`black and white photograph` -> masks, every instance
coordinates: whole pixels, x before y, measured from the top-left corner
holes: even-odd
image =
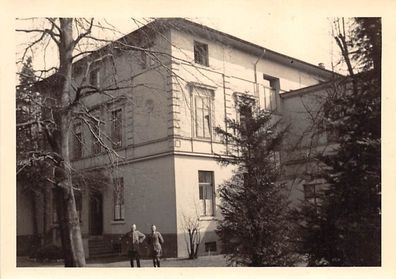
[[[94,268],[99,275],[102,270],[118,268],[128,277],[149,270],[158,276],[169,270],[186,270],[198,276],[199,268],[213,268],[209,274],[215,275],[217,270],[231,274],[242,270],[260,272],[277,268],[307,272],[337,268],[353,271],[363,267],[389,278],[396,274],[394,263],[388,266],[390,260],[384,258],[389,227],[384,223],[384,174],[392,165],[384,165],[383,127],[384,95],[384,18],[382,14],[365,16],[361,13],[342,15],[289,10],[272,12],[257,1],[229,1],[242,9],[232,8],[233,17],[222,12],[175,14],[124,12],[118,16],[112,12],[107,15],[43,13],[31,16],[14,12],[11,44],[14,48],[14,67],[9,74],[16,81],[7,94],[12,102],[7,105],[15,120],[1,131],[2,137],[12,134],[13,148],[0,150],[13,160],[2,160],[2,165],[11,164],[10,183],[6,192],[11,192],[15,210],[10,210],[14,224],[11,260],[16,271],[80,268]],[[169,7],[177,6],[178,1],[170,1]]]

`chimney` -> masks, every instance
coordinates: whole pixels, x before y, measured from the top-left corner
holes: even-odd
[[[325,69],[325,67],[324,63],[320,62],[322,63],[318,63],[318,66],[323,69]]]

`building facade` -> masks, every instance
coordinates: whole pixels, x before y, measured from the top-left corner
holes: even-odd
[[[187,238],[186,231],[190,220],[199,220],[200,241],[199,254],[220,252],[221,246],[215,233],[216,223],[221,216],[217,206],[220,202],[216,195],[216,189],[232,175],[232,167],[224,167],[218,164],[215,154],[227,152],[227,147],[214,132],[214,128],[219,126],[225,129],[225,118],[238,119],[236,108],[238,96],[245,95],[252,97],[260,107],[299,125],[308,121],[299,116],[298,109],[303,110],[300,91],[308,88],[315,90],[316,86],[333,78],[333,73],[324,69],[261,47],[201,25],[182,19],[158,19],[88,56],[74,63],[74,82],[77,87],[87,83],[100,91],[89,94],[82,100],[83,106],[99,124],[97,129],[77,117],[71,134],[73,167],[76,171],[97,172],[109,179],[106,183],[91,181],[93,191],[83,189],[77,200],[86,252],[88,256],[100,251],[98,242],[110,243],[113,250],[120,249],[119,237],[128,231],[133,223],[144,233],[149,233],[151,224],[155,224],[164,237],[164,257],[187,257]],[[23,220],[29,216],[21,211],[18,215],[18,234],[29,234],[29,224]],[[289,160],[291,170],[294,163],[287,158],[287,152],[281,152],[280,161]],[[27,201],[22,198],[17,208],[26,208]],[[55,216],[46,221],[56,225]],[[296,200],[300,191],[294,191]],[[117,152],[109,151],[106,146]],[[304,182],[299,182],[300,189]]]

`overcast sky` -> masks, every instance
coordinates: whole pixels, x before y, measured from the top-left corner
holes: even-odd
[[[323,62],[327,69],[331,69],[332,61],[334,65],[339,61],[339,51],[331,35],[331,19],[325,17],[299,16],[288,15],[284,16],[279,16],[268,14],[253,15],[243,17],[243,20],[238,20],[233,16],[211,17],[186,17],[191,20],[267,48],[293,57],[316,65]],[[107,32],[106,34],[99,34],[99,36],[104,36],[110,39],[115,39],[136,29],[144,23],[149,21],[151,18],[137,18],[137,21],[124,17],[126,18],[114,18],[98,19],[103,23],[107,22],[114,26],[120,33]],[[56,59],[55,53],[56,49],[53,45],[51,53],[51,47],[47,48],[46,56],[37,52],[35,55],[35,61],[34,65],[35,69],[41,69],[50,67]],[[21,54],[22,47],[21,43],[31,41],[26,34],[17,33],[17,53]],[[30,21],[17,22],[17,29],[22,24],[27,30],[33,22]],[[336,72],[341,70],[335,68]]]

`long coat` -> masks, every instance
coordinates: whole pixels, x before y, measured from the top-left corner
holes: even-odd
[[[130,251],[139,251],[140,242],[141,243],[142,243],[146,237],[144,234],[139,231],[135,230],[137,231],[131,231],[124,235],[124,237],[123,237],[126,242],[126,244],[129,252]]]
[[[165,243],[164,242],[164,240],[160,232],[156,231],[149,235],[149,242],[151,250],[152,255],[160,256],[162,252],[162,249],[161,244]]]

